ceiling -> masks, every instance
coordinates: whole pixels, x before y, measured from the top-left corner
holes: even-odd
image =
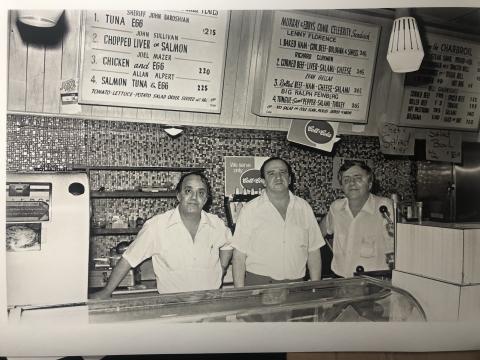
[[[422,21],[426,24],[440,24],[461,29],[469,28],[474,34],[480,34],[480,7],[476,8],[462,7],[439,7],[437,8],[415,8],[411,9],[411,15],[417,19]]]

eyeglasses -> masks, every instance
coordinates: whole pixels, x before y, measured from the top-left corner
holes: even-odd
[[[347,185],[351,183],[355,183],[359,184],[365,182],[368,177],[360,175],[356,175],[351,177],[347,176],[342,177],[342,181],[341,181],[343,185]]]

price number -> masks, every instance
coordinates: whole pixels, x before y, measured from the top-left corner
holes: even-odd
[[[199,74],[211,75],[210,74],[210,70],[209,68],[201,67],[199,68],[198,69]]]
[[[202,91],[200,92],[208,91],[208,85],[197,85],[197,91]]]
[[[215,36],[216,34],[216,29],[208,28],[204,28],[203,27],[202,32],[204,35]]]

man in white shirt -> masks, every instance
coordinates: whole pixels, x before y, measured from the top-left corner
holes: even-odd
[[[246,285],[259,285],[279,282],[302,281],[305,275],[307,265],[311,280],[320,280],[321,274],[321,264],[320,249],[325,243],[312,209],[306,201],[294,195],[289,190],[293,175],[290,165],[284,160],[276,156],[265,161],[260,171],[265,184],[265,189],[260,196],[245,204],[239,215],[232,243],[234,249],[233,262],[233,277],[235,287],[242,287]]]
[[[219,288],[233,252],[229,244],[231,240],[231,233],[222,220],[215,215],[206,212],[202,210],[211,195],[208,181],[202,173],[197,172],[183,174],[177,185],[177,197],[179,204],[176,208],[155,216],[146,221],[135,240],[127,249],[113,271],[106,286],[98,292],[93,294],[91,298],[100,299],[109,298],[114,290],[122,280],[128,271],[148,258],[152,257],[153,268],[156,276],[157,288],[160,293],[167,293],[214,289]]]
[[[393,214],[393,205],[390,199],[370,194],[373,182],[373,176],[371,168],[361,161],[347,161],[340,167],[338,177],[346,198],[336,200],[331,204],[328,214],[322,219],[321,226],[323,236],[334,235],[333,248],[332,271],[337,275],[343,277],[352,277],[358,266],[362,266],[365,271],[388,270],[387,262],[393,254],[393,227],[382,215],[380,207],[384,206],[388,209],[389,214]]]

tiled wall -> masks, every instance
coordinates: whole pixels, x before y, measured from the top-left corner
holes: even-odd
[[[394,192],[408,200],[413,199],[415,188],[415,162],[407,157],[387,157],[379,152],[378,138],[361,136],[343,136],[331,154],[288,142],[285,132],[201,127],[186,127],[182,136],[174,139],[170,138],[159,125],[153,124],[87,120],[83,119],[25,115],[7,115],[7,171],[64,171],[72,167],[85,166],[143,166],[206,167],[206,174],[211,180],[214,197],[211,211],[224,219],[223,201],[224,183],[224,156],[280,156],[291,162],[296,178],[296,194],[306,199],[312,206],[317,216],[326,213],[331,202],[341,196],[341,192],[332,189],[333,156],[371,159],[374,165],[375,176],[378,181],[378,194],[388,196]],[[95,222],[102,213],[109,217],[115,213],[129,218],[138,216],[147,217],[174,206],[176,199],[97,199],[93,202]],[[134,172],[130,174],[119,174],[94,178],[91,184],[92,188],[102,185],[108,187],[123,186],[126,181],[125,176],[133,176],[135,181],[141,178],[142,185],[151,185],[161,179],[151,174]],[[100,236],[91,243],[91,257],[106,255],[107,250],[125,237],[113,236]],[[132,239],[132,235],[125,238]]]

